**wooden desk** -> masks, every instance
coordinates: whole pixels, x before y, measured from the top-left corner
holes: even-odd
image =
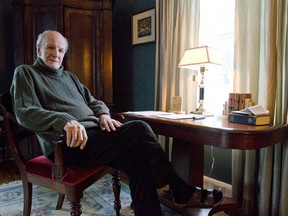
[[[172,163],[180,176],[191,183],[200,187],[203,187],[204,162],[204,145],[209,145],[223,148],[247,150],[258,149],[269,146],[288,139],[288,125],[252,126],[233,123],[228,123],[227,118],[209,117],[203,120],[183,119],[185,120],[173,120],[155,117],[136,116],[125,113],[121,113],[124,117],[126,121],[133,120],[143,120],[149,124],[156,134],[167,136],[173,138],[172,157]]]

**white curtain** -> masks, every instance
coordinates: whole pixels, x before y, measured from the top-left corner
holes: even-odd
[[[253,100],[258,104],[262,104],[270,111],[275,123],[281,123],[286,122],[287,104],[287,56],[286,52],[287,40],[287,0],[236,0],[235,26],[234,87],[235,92],[251,92],[253,96]],[[287,198],[288,187],[287,176],[287,145],[280,143],[274,146],[262,149],[258,151],[233,151],[233,159],[232,180],[233,196],[242,206],[242,212],[246,215],[277,216],[288,215]]]
[[[196,82],[193,82],[193,71],[180,69],[178,67],[180,60],[184,53],[185,49],[193,47],[198,45],[200,0],[156,0],[156,19],[158,27],[156,31],[156,53],[155,96],[155,110],[159,110],[166,111],[170,109],[170,101],[172,96],[182,96],[183,100],[183,111],[188,112],[195,109],[197,89]]]
[[[287,0],[236,0],[235,27],[234,87],[235,92],[251,92],[256,103],[264,105],[271,113],[276,123],[287,121],[287,95],[288,91],[287,60]],[[192,80],[192,72],[185,70],[179,70],[178,65],[181,58],[187,48],[198,46],[200,0],[156,0],[157,37],[156,42],[156,65],[155,110],[169,110],[170,98],[178,95],[183,97],[183,110],[187,112],[195,109],[197,85]],[[243,213],[247,215],[276,216],[288,215],[288,180],[288,153],[287,144],[280,143],[274,146],[257,151],[233,151],[232,177],[233,197],[241,204]]]

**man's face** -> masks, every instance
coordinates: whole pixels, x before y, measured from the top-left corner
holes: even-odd
[[[37,50],[37,56],[42,59],[47,66],[52,68],[54,69],[58,69],[62,64],[66,49],[66,45],[65,41],[63,37],[60,33],[56,32],[51,32],[46,35],[46,38],[43,39],[42,44],[38,45]]]

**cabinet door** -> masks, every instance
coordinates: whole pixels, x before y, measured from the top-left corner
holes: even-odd
[[[36,46],[37,36],[45,30],[58,30],[59,32],[63,32],[62,11],[62,7],[58,6],[54,7],[42,7],[20,6],[18,5],[14,7],[14,32],[15,30],[14,39],[14,48],[15,52],[14,61],[16,66],[23,64],[33,64],[33,63],[37,56],[36,50]],[[25,13],[22,12],[25,11]]]
[[[83,10],[72,8],[64,8],[64,31],[69,43],[69,47],[65,62],[66,69],[67,69],[75,73],[82,83],[85,84],[96,98],[102,100],[108,104],[112,102],[112,67],[103,67],[106,65],[112,64],[112,51],[110,51],[111,47],[105,47],[106,42],[107,43],[111,44],[111,39],[102,34],[104,28],[110,28],[109,32],[111,33],[111,26],[103,26],[103,11],[93,10]],[[108,50],[109,56],[107,54]]]

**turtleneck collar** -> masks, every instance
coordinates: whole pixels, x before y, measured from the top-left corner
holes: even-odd
[[[56,69],[52,68],[47,66],[41,58],[37,57],[37,58],[34,63],[33,65],[41,68],[42,69],[44,70],[42,71],[51,75],[58,76],[62,76],[64,68],[62,65],[60,68]]]

